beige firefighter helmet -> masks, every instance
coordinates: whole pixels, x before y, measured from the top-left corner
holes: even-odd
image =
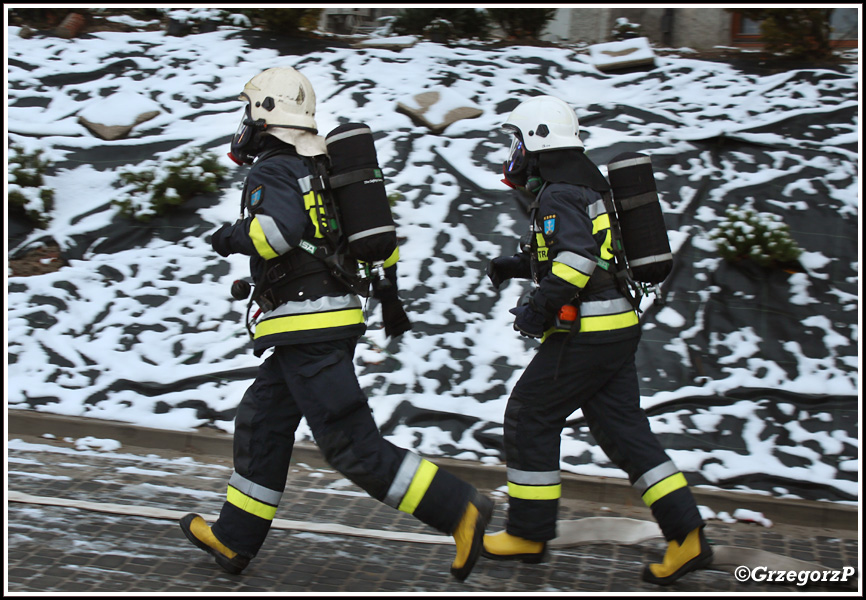
[[[238,99],[249,102],[250,116],[254,121],[264,121],[266,133],[294,146],[300,155],[313,156],[326,153],[325,139],[317,135],[318,131],[315,119],[316,97],[311,83],[303,74],[291,67],[277,67],[268,69],[252,78],[245,86]]]

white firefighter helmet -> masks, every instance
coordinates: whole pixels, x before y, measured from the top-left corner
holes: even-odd
[[[532,98],[521,103],[511,112],[502,127],[511,133],[519,133],[527,152],[538,152],[570,148],[584,149],[584,146],[579,136],[579,123],[576,113],[567,103],[556,97],[545,95]]]
[[[239,99],[248,101],[251,120],[264,123],[264,132],[295,146],[299,154],[310,156],[327,153],[324,138],[316,135],[318,131],[315,119],[316,97],[311,83],[303,74],[291,67],[278,67],[268,69],[252,78],[244,87]]]

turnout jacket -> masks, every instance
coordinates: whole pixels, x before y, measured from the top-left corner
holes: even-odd
[[[600,265],[613,265],[613,253],[611,249],[611,224],[601,193],[585,186],[566,183],[553,183],[545,185],[538,197],[531,246],[532,260],[534,264],[533,276],[538,286],[533,295],[533,304],[545,314],[550,322],[545,335],[556,332],[553,321],[563,305],[572,304],[578,307],[580,328],[575,333],[585,342],[608,342],[614,339],[626,339],[639,335],[640,329],[638,316],[629,298],[615,286],[612,276]]]
[[[278,291],[275,302],[258,302],[262,310],[255,323],[254,351],[258,356],[271,346],[327,341],[362,335],[367,330],[360,298],[332,275],[322,261],[301,248],[304,239],[318,245],[324,242],[317,215],[316,193],[311,187],[312,173],[303,158],[294,153],[291,146],[281,144],[260,154],[246,178],[242,199],[245,216],[232,225],[228,234],[230,250],[250,256],[250,271],[257,289],[253,298],[261,297],[262,290]],[[384,266],[394,265],[397,252]]]

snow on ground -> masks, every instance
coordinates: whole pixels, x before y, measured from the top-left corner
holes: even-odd
[[[644,338],[639,356],[643,406],[674,460],[695,484],[856,504],[859,498],[859,65],[765,73],[668,53],[651,70],[604,75],[581,49],[418,43],[409,48],[294,47],[273,45],[232,28],[181,38],[152,33],[100,33],[69,40],[38,35],[24,40],[12,26],[7,34],[7,138],[54,161],[57,170],[45,181],[57,194],[49,228],[11,239],[7,254],[54,238],[72,259],[58,272],[32,277],[7,277],[7,408],[116,420],[178,431],[209,425],[231,432],[234,409],[258,366],[242,323],[245,307],[227,294],[232,281],[247,274],[245,257],[219,258],[205,240],[219,224],[236,219],[244,170],[223,157],[242,110],[236,96],[250,77],[271,66],[295,66],[312,81],[319,101],[317,120],[323,135],[345,120],[365,122],[377,133],[377,152],[390,192],[402,195],[394,209],[401,236],[400,285],[415,327],[397,342],[385,339],[376,305],[368,305],[370,329],[357,350],[356,365],[377,421],[391,441],[424,454],[501,463],[502,414],[510,391],[535,349],[512,330],[509,310],[528,286],[516,281],[495,292],[483,274],[489,258],[513,252],[527,225],[525,214],[498,176],[509,140],[497,127],[518,102],[538,93],[560,95],[578,111],[589,156],[603,167],[623,150],[651,154],[677,264],[660,299],[643,299]],[[216,151],[234,174],[219,193],[148,225],[124,220],[113,209],[120,167],[170,156],[186,148]],[[729,266],[716,256],[707,235],[730,203],[781,214],[805,252],[800,273],[765,273]],[[395,109],[420,92],[445,87],[485,112],[434,135]],[[625,477],[594,444],[578,410],[563,433],[562,468],[580,474]],[[76,119],[99,110],[115,124],[118,96],[126,100],[129,120],[156,105],[163,111],[121,140],[106,142],[91,135]],[[303,424],[298,439],[311,437]]]

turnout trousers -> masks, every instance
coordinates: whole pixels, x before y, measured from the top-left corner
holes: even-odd
[[[383,438],[377,427],[354,370],[353,360],[356,337],[339,340],[292,346],[277,346],[261,365],[255,380],[246,392],[237,410],[234,437],[234,471],[228,483],[226,500],[212,530],[217,539],[236,552],[251,558],[257,554],[269,531],[286,484],[296,431],[302,418],[306,419],[317,444],[330,465],[377,500],[414,516],[426,524],[446,534],[454,531],[474,491],[472,486],[412,452],[396,446]]]
[[[704,524],[684,476],[674,465],[652,432],[646,415],[640,406],[640,395],[634,357],[640,337],[600,344],[580,342],[580,336],[557,333],[545,340],[515,386],[506,406],[504,426],[509,502],[506,532],[528,540],[547,541],[555,538],[558,505],[561,494],[560,459],[560,437],[568,416],[581,408],[593,437],[612,462],[626,472],[631,483],[649,508],[667,540],[682,540],[690,531]]]

